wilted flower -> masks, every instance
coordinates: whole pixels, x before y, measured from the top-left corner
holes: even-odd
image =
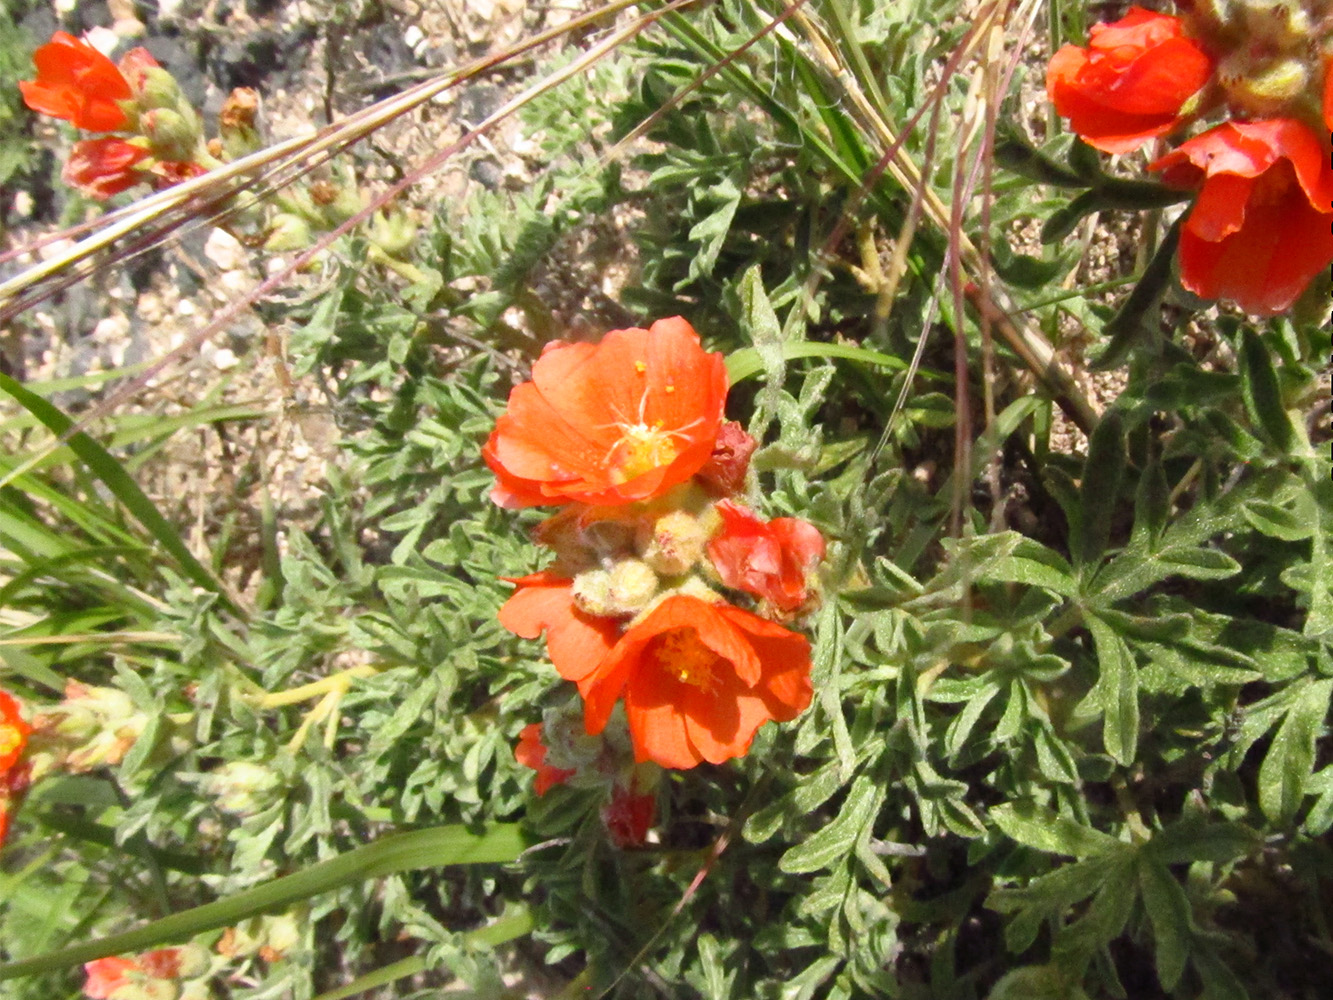
[[[686,321],[678,317],[655,322],[650,329],[613,330],[599,344],[559,343],[550,344],[533,367],[532,381],[516,386],[482,453],[498,480],[491,498],[506,508],[575,502],[603,505],[625,504],[658,496],[693,476],[708,461],[718,434],[727,387],[723,356],[703,351],[698,336]]]
[[[723,528],[709,543],[708,552],[723,584],[759,597],[781,612],[796,612],[810,599],[812,576],[825,551],[825,543],[817,528],[808,522],[795,518],[779,518],[764,522],[743,506],[729,500],[722,500],[715,506],[723,521]]]
[[[1274,315],[1290,308],[1314,278],[1333,264],[1333,175],[1326,148],[1306,125],[1290,118],[1247,122],[1228,122],[1187,141],[1152,165],[1170,186],[1201,189],[1182,230],[1179,251],[1182,284],[1202,298],[1231,300],[1253,315]]]
[[[721,426],[712,452],[708,460],[696,475],[696,479],[716,496],[730,496],[741,492],[745,487],[750,460],[759,443],[737,421],[726,421]]]
[[[37,69],[37,80],[19,81],[19,85],[24,101],[31,110],[53,117],[67,120],[77,128],[99,132],[116,131],[127,127],[130,119],[120,104],[132,97],[131,85],[112,61],[87,42],[57,30],[50,42],[34,51],[33,61]]]
[[[602,808],[600,814],[603,824],[612,843],[622,848],[643,846],[655,819],[657,802],[657,792],[640,792],[636,783],[627,787],[618,784],[614,787],[610,798]]]
[[[1110,24],[1096,24],[1090,29],[1088,48],[1066,45],[1051,58],[1046,79],[1048,93],[1058,113],[1070,120],[1070,128],[1092,146],[1109,153],[1126,153],[1175,128],[1187,101],[1205,86],[1213,72],[1214,61],[1195,40],[1183,36],[1181,20],[1176,17],[1133,7],[1125,18]]]
[[[580,680],[588,732],[603,730],[617,701],[623,696],[636,759],[680,770],[705,762],[717,763],[746,754],[756,730],[766,722],[792,720],[806,708],[811,698],[809,642],[802,636],[731,605],[710,603],[691,596],[670,596],[629,629],[610,652]]]
[[[62,172],[62,180],[95,200],[104,200],[147,179],[147,175],[136,167],[151,155],[144,145],[112,137],[101,137],[75,143]]]

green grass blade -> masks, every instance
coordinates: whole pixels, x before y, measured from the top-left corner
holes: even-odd
[[[517,824],[499,824],[478,835],[459,825],[443,826],[387,836],[375,842],[315,864],[299,872],[157,920],[133,930],[0,966],[0,981],[56,970],[111,955],[140,951],[172,942],[184,941],[197,934],[229,926],[257,915],[283,909],[296,903],[343,886],[399,872],[458,864],[513,862],[527,846]]]
[[[871,350],[846,344],[806,341],[784,343],[781,347],[786,360],[809,357],[841,359],[899,370],[907,369],[907,364],[900,358]],[[727,359],[728,377],[733,385],[753,376],[762,370],[762,363],[756,348],[742,348],[729,355]],[[948,377],[938,371],[921,369],[919,373],[929,378],[944,380]]]
[[[67,444],[174,560],[184,575],[194,583],[211,592],[218,594],[233,611],[237,610],[228,598],[221,583],[187,548],[175,530],[114,457],[86,433],[80,432],[70,436]],[[9,376],[0,374],[0,389],[12,397],[57,435],[66,434],[73,426],[73,421],[52,404],[28,390]]]

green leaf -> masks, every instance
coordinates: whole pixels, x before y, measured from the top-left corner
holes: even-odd
[[[1298,695],[1287,711],[1260,768],[1258,779],[1259,804],[1266,817],[1276,823],[1288,826],[1302,804],[1306,793],[1306,785],[1315,763],[1316,743],[1329,710],[1330,696],[1333,692],[1333,680],[1306,681]]]
[[[1294,441],[1294,434],[1290,420],[1283,407],[1279,383],[1268,349],[1257,333],[1247,326],[1242,332],[1242,343],[1239,357],[1244,403],[1251,420],[1271,443],[1284,452],[1291,452]]]
[[[1086,701],[1099,706],[1104,714],[1103,737],[1107,752],[1122,765],[1130,764],[1136,755],[1139,718],[1137,666],[1132,652],[1126,642],[1108,623],[1093,615],[1088,615],[1087,624],[1093,638],[1098,662],[1099,676],[1094,688],[1088,693]]]
[[[1175,257],[1182,224],[1178,220],[1168,231],[1135,287],[1113,318],[1104,325],[1103,332],[1111,338],[1106,347],[1091,363],[1093,370],[1106,370],[1122,365],[1135,345],[1155,327],[1151,315],[1172,280]]]
[[[1107,410],[1091,435],[1080,491],[1081,503],[1080,531],[1075,556],[1076,562],[1089,567],[1098,564],[1107,546],[1115,508],[1118,502],[1120,485],[1126,460],[1123,419],[1117,410]]]
[[[852,852],[858,839],[869,835],[870,826],[886,793],[883,785],[865,774],[854,781],[837,818],[804,842],[793,847],[785,853],[778,865],[782,871],[794,874],[815,872],[829,867]]]
[[[1173,990],[1183,974],[1189,954],[1191,931],[1191,909],[1185,892],[1167,867],[1149,856],[1141,854],[1138,869],[1140,893],[1154,931],[1156,946],[1156,964],[1159,981],[1165,991]]]
[[[1004,803],[991,809],[988,814],[991,820],[1011,839],[1032,848],[1048,853],[1068,855],[1078,858],[1101,855],[1125,846],[1115,838],[1057,814],[1028,800],[1020,800],[1015,802]]]
[[[254,916],[283,909],[317,895],[345,886],[399,872],[457,864],[502,863],[515,860],[526,846],[518,824],[497,824],[479,835],[460,825],[437,827],[383,837],[377,841],[313,865],[301,871],[152,922],[135,929],[57,951],[0,965],[0,981],[55,970],[111,955],[145,950],[162,944],[183,941],[199,933],[232,925]]]
[[[1287,541],[1300,541],[1310,537],[1313,533],[1316,525],[1307,519],[1302,519],[1293,511],[1261,499],[1253,499],[1246,503],[1241,509],[1246,521],[1257,531],[1265,535]]]

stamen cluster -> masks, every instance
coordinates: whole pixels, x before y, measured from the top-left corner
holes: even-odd
[[[727,380],[722,356],[704,351],[690,324],[675,317],[642,329],[612,331],[598,344],[550,345],[533,367],[532,380],[516,387],[482,454],[498,478],[491,497],[504,507],[560,504],[563,509],[537,527],[534,539],[556,556],[547,570],[511,580],[518,588],[498,613],[502,625],[526,639],[546,635],[548,655],[560,676],[576,684],[582,703],[582,733],[556,723],[561,713],[525,730],[517,758],[537,771],[539,795],[555,784],[611,774],[612,796],[603,817],[618,843],[641,843],[653,812],[643,804],[663,768],[684,769],[743,756],[763,723],[798,717],[811,701],[809,641],[786,626],[818,603],[817,570],[825,545],[815,526],[793,517],[764,521],[735,498],[745,487],[754,440],[723,417]]]
[[[1169,185],[1199,192],[1179,238],[1181,284],[1203,298],[1232,301],[1253,315],[1276,315],[1288,311],[1333,261],[1333,171],[1323,139],[1333,124],[1333,8],[1324,0],[1181,0],[1179,17],[1134,7],[1122,20],[1092,27],[1088,47],[1065,46],[1053,56],[1047,71],[1047,91],[1056,109],[1085,142],[1108,153],[1126,153],[1214,114],[1228,119],[1184,142],[1148,166]]]

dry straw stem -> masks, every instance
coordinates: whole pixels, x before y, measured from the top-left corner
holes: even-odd
[[[530,101],[584,71],[669,12],[687,5],[694,0],[675,0],[659,9],[642,15],[608,35],[570,63],[521,92],[450,145],[431,156],[337,228],[325,234],[253,290],[224,307],[213,320],[90,411],[65,432],[0,479],[0,487],[37,465],[69,438],[131,398],[169,366],[194,353],[203,342],[221,331],[246,308],[282,285],[342,237]],[[631,0],[616,0],[604,7],[537,36],[505,52],[373,106],[307,141],[320,151],[343,146],[408,111],[456,83],[565,33],[577,30],[633,5]],[[210,186],[201,182],[224,172],[229,180],[246,159],[144,200],[143,204],[177,206]],[[104,247],[104,243],[80,255],[79,259]],[[183,194],[163,199],[182,189]]]
[[[860,127],[877,141],[888,157],[887,171],[906,191],[919,192],[923,213],[948,239],[962,274],[960,283],[968,299],[1000,332],[1026,365],[1044,382],[1061,408],[1087,434],[1098,421],[1098,413],[1066,369],[1057,361],[1053,347],[1040,332],[1013,318],[1017,311],[1003,290],[989,283],[976,285],[988,271],[983,254],[961,228],[961,203],[953,212],[932,188],[903,145],[902,138],[888,120],[887,108],[877,107],[826,31],[798,9],[791,18],[804,31],[810,52],[846,100],[849,111]],[[974,20],[975,27],[965,38],[956,64],[973,56],[982,46],[992,44],[992,32],[1002,30],[1011,5],[1005,0],[997,0],[982,7]],[[1022,7],[1030,14],[1037,0],[1026,0]]]

